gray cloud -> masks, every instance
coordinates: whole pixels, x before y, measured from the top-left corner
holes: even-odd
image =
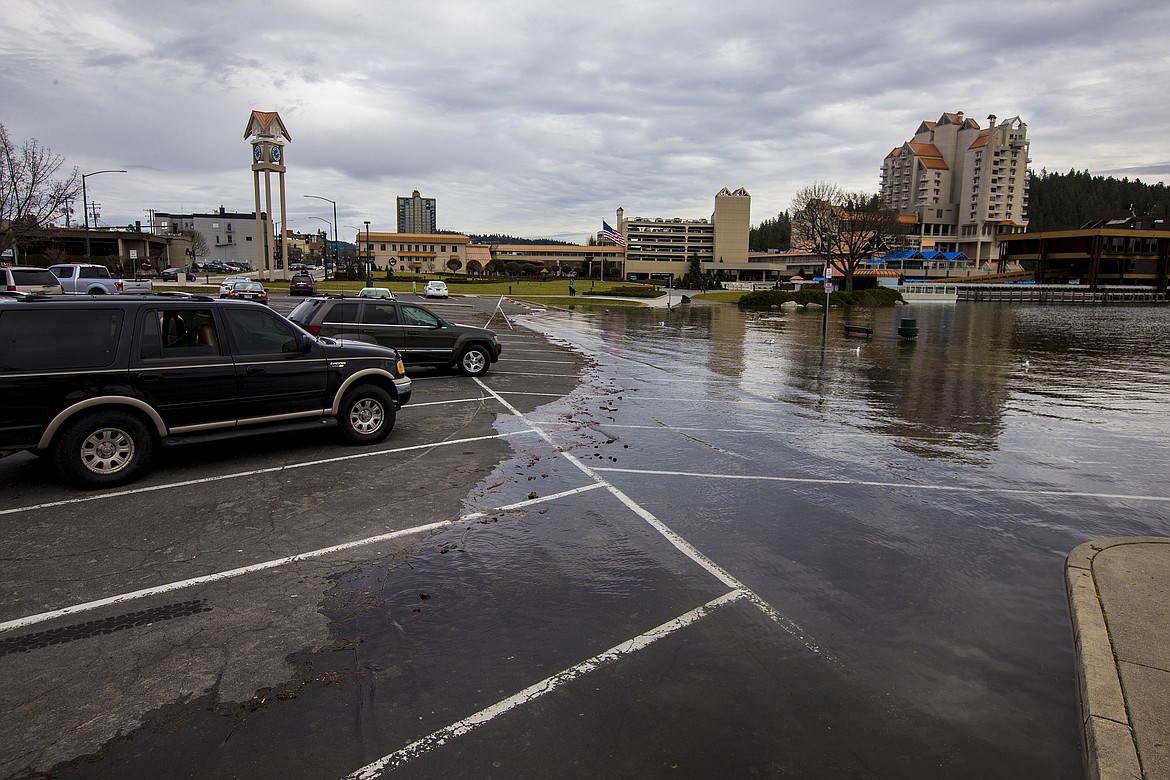
[[[285,2],[172,4],[122,0],[91,7],[47,0],[0,29],[1,120],[16,138],[36,137],[83,170],[126,167],[132,173],[100,180],[104,211],[114,225],[142,217],[144,209],[252,209],[249,147],[241,136],[250,110],[279,110],[294,139],[287,150],[290,224],[316,230],[323,204],[299,196],[315,193],[338,200],[340,221],[392,229],[394,197],[417,189],[438,200],[442,228],[583,240],[619,207],[644,216],[708,217],[718,188],[743,186],[753,194],[753,222],[785,210],[795,190],[816,180],[834,181],[850,189],[876,190],[881,159],[922,122],[959,109],[974,117],[1019,115],[1029,124],[1034,168],[1140,172],[1143,177],[1164,177],[1166,108],[1148,94],[1170,71],[1165,45],[1170,13],[1164,3],[1008,0],[977,3],[747,2],[603,2],[583,8],[564,2],[437,0],[429,4]]]

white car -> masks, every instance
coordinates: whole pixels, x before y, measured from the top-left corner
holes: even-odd
[[[251,278],[243,276],[229,276],[222,280],[219,290],[219,295],[221,298],[228,297],[234,289],[237,282],[248,282],[253,281]]]
[[[374,287],[366,287],[360,289],[358,293],[358,297],[365,298],[367,297],[394,300],[395,296],[388,288]]]
[[[433,297],[448,298],[448,290],[447,286],[443,281],[433,280],[427,282],[424,288],[423,297],[428,298]]]

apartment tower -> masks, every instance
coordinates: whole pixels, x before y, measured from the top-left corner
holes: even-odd
[[[1027,126],[1018,116],[997,123],[995,114],[988,117],[988,127],[982,129],[977,121],[958,113],[944,113],[937,122],[922,121],[913,138],[890,152],[882,163],[880,196],[885,206],[917,220],[916,230],[921,250],[962,251],[977,265],[998,258],[997,235],[1026,232],[1029,177]]]

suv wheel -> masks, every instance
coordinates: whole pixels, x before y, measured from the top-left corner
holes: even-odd
[[[343,438],[350,444],[372,444],[382,441],[390,433],[395,421],[395,409],[390,395],[384,390],[374,385],[364,384],[349,391],[344,397],[341,404],[338,417]]]
[[[114,486],[133,480],[145,469],[153,453],[154,439],[145,424],[133,414],[117,411],[99,411],[84,416],[69,424],[57,442],[55,456],[57,466],[66,477],[79,486],[90,488]]]
[[[490,359],[488,353],[483,347],[476,345],[470,345],[462,354],[458,363],[459,370],[464,374],[468,376],[479,376],[486,373],[490,364]]]

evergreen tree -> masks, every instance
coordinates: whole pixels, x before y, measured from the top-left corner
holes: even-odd
[[[1170,192],[1164,183],[1147,184],[1138,179],[1093,176],[1087,171],[1070,170],[1067,174],[1050,173],[1042,168],[1039,174],[1033,173],[1030,184],[1029,213],[1029,231],[1073,229],[1100,218],[1132,213],[1140,216],[1149,215],[1166,217],[1170,212]]]

